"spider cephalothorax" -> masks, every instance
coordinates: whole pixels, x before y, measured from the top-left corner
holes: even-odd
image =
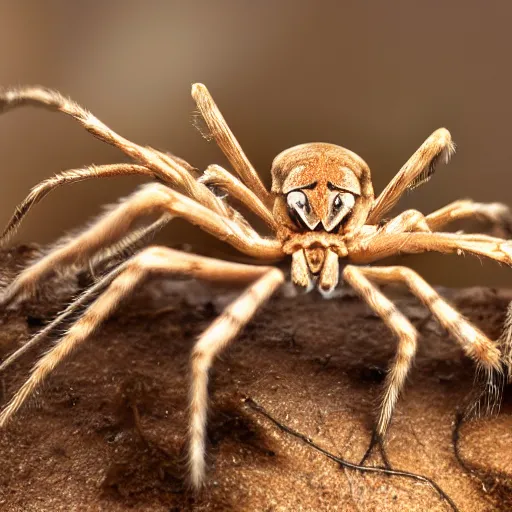
[[[417,348],[418,334],[414,326],[375,285],[392,282],[404,284],[457,341],[464,352],[484,370],[491,403],[499,403],[499,378],[504,367],[509,378],[512,365],[512,316],[500,343],[491,340],[461,315],[415,272],[403,266],[386,267],[361,266],[394,254],[433,251],[457,254],[467,253],[512,265],[512,242],[491,236],[441,232],[453,220],[475,217],[503,227],[512,226],[511,215],[506,205],[456,201],[426,216],[416,210],[407,210],[385,223],[382,217],[395,206],[403,193],[429,180],[439,160],[448,161],[454,147],[446,129],[436,130],[413,155],[375,200],[369,168],[361,158],[340,146],[322,143],[302,144],[278,154],[272,166],[272,192],[266,189],[203,84],[195,84],[191,93],[215,140],[227,157],[238,177],[213,164],[197,180],[192,166],[178,158],[123,138],[82,107],[56,92],[38,87],[5,90],[0,96],[0,112],[26,104],[40,105],[70,115],[96,137],[118,148],[136,161],[131,164],[112,164],[65,171],[35,186],[23,203],[19,205],[0,240],[5,243],[31,207],[58,186],[87,179],[130,174],[142,175],[159,180],[138,190],[84,230],[29,266],[2,293],[0,304],[11,306],[31,296],[45,277],[66,269],[92,269],[135,248],[139,242],[175,217],[181,217],[265,265],[251,265],[228,262],[155,246],[140,250],[99,280],[51,323],[2,362],[0,372],[5,369],[83,306],[91,304],[58,342],[39,359],[28,379],[0,413],[0,427],[4,426],[44,380],[78,345],[85,341],[139,283],[152,273],[183,275],[214,281],[236,281],[250,285],[197,340],[191,354],[191,380],[189,446],[190,481],[197,489],[204,481],[208,372],[214,360],[285,280],[282,270],[268,265],[291,254],[293,282],[309,290],[315,282],[323,294],[328,296],[342,278],[386,324],[397,338],[396,356],[387,375],[374,439],[383,439]],[[229,202],[234,197],[266,223],[274,235],[262,238]],[[140,217],[160,212],[161,218],[146,228],[133,229]],[[227,200],[213,192],[224,190]],[[345,261],[340,277],[340,257]]]
[[[273,209],[274,216],[279,226],[276,234],[283,243],[284,251],[293,255],[292,278],[296,284],[310,290],[314,279],[318,278],[319,290],[324,294],[330,293],[338,283],[338,258],[348,256],[346,241],[351,239],[356,231],[363,226],[370,212],[374,197],[369,167],[358,155],[342,147],[325,143],[309,143],[293,147],[282,152],[274,160],[272,167],[272,191],[277,195]]]

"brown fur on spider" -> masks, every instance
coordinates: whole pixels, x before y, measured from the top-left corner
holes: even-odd
[[[498,402],[500,374],[510,371],[512,319],[500,343],[491,340],[452,307],[415,272],[403,266],[383,267],[362,265],[399,253],[436,252],[475,255],[512,265],[512,241],[479,234],[455,234],[442,231],[452,221],[474,217],[502,226],[512,226],[510,211],[505,205],[457,201],[426,216],[415,210],[409,210],[386,222],[381,221],[406,191],[429,180],[438,161],[447,162],[455,148],[447,129],[436,130],[418,149],[379,196],[375,199],[369,167],[357,154],[336,145],[321,143],[304,144],[284,151],[272,163],[272,192],[267,190],[231,132],[205,86],[196,83],[191,92],[212,135],[238,176],[214,164],[198,179],[192,167],[180,159],[121,137],[76,103],[51,90],[38,87],[10,89],[0,94],[0,112],[29,103],[68,114],[96,137],[122,150],[137,163],[95,166],[63,172],[37,185],[16,211],[0,240],[4,242],[12,235],[29,209],[57,186],[81,180],[127,174],[144,175],[158,180],[137,191],[80,233],[25,269],[6,289],[1,299],[4,306],[16,304],[32,295],[44,278],[60,269],[97,264],[136,244],[143,236],[175,217],[181,217],[261,263],[252,265],[227,262],[160,247],[149,247],[135,254],[89,288],[56,319],[0,365],[2,371],[64,319],[101,292],[53,348],[39,359],[27,380],[0,414],[0,426],[4,426],[47,376],[111,314],[117,306],[149,273],[185,275],[212,281],[232,281],[249,284],[245,292],[229,306],[198,339],[191,354],[189,453],[190,482],[197,489],[205,481],[205,444],[208,373],[216,356],[227,346],[285,280],[283,272],[269,264],[291,255],[291,279],[298,287],[330,296],[341,280],[350,285],[398,337],[397,352],[386,379],[376,427],[376,438],[383,438],[417,349],[418,333],[408,319],[380,292],[376,284],[398,282],[408,287],[484,372],[490,402]],[[275,236],[261,237],[227,200],[213,193],[220,188],[266,222]],[[162,218],[149,228],[133,229],[140,216],[159,213]]]

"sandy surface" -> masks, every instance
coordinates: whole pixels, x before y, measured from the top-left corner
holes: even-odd
[[[383,324],[356,298],[349,296],[325,302],[313,295],[295,298],[275,297],[216,364],[212,377],[208,459],[208,487],[196,498],[184,486],[185,460],[183,451],[187,417],[188,353],[197,334],[208,325],[235,293],[205,287],[195,282],[158,281],[147,283],[98,333],[52,375],[42,390],[0,435],[0,511],[180,511],[184,510],[285,511],[447,511],[451,508],[427,485],[406,479],[346,470],[282,431],[243,401],[250,396],[281,422],[307,435],[331,453],[358,462],[369,443],[373,416],[387,362],[393,353],[395,341]],[[393,467],[433,478],[463,511],[512,510],[512,393],[507,389],[501,415],[476,421],[461,426],[460,454],[486,482],[465,470],[456,460],[452,443],[453,422],[472,386],[474,369],[458,347],[427,315],[415,300],[393,294],[422,334],[419,355],[389,432],[387,451]],[[59,309],[71,290],[63,284],[56,296],[40,299],[16,311],[0,313],[0,359],[30,337]],[[456,292],[444,291],[461,310],[492,337],[496,339],[511,292],[478,289]],[[5,403],[25,379],[42,346],[0,377],[1,404]],[[7,281],[13,268],[31,252],[27,248],[1,257],[2,275]],[[382,463],[376,455],[369,464]]]

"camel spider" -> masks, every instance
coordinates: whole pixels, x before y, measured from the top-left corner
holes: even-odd
[[[98,291],[102,292],[55,345],[37,361],[29,377],[0,414],[2,428],[55,367],[92,334],[148,274],[179,274],[212,281],[235,281],[249,286],[196,341],[191,356],[190,413],[188,452],[191,485],[198,489],[205,480],[205,437],[208,373],[216,356],[226,348],[257,311],[286,280],[282,271],[269,264],[290,256],[292,282],[306,291],[316,289],[327,298],[341,280],[350,285],[393,332],[398,340],[396,356],[387,376],[375,430],[378,441],[382,441],[417,348],[418,332],[403,314],[385,297],[375,284],[398,282],[408,287],[485,373],[488,392],[497,400],[496,376],[509,367],[509,351],[502,356],[499,346],[463,317],[414,271],[402,266],[379,267],[366,265],[393,254],[432,251],[480,256],[512,265],[512,241],[480,234],[457,234],[439,231],[456,219],[479,218],[498,225],[511,224],[510,210],[500,203],[486,204],[458,200],[426,216],[415,210],[407,210],[388,221],[382,220],[407,190],[423,184],[433,175],[437,161],[447,162],[455,148],[447,129],[438,129],[423,143],[381,193],[375,199],[369,167],[356,153],[326,142],[302,144],[283,151],[272,161],[272,191],[267,190],[233,135],[204,84],[194,84],[191,93],[214,139],[227,157],[238,177],[213,164],[196,180],[193,168],[180,158],[126,140],[74,102],[54,91],[38,87],[11,88],[0,94],[0,112],[29,104],[67,113],[95,137],[118,148],[137,163],[104,165],[65,171],[36,185],[16,210],[0,240],[4,243],[14,232],[29,209],[57,186],[87,179],[130,174],[146,175],[159,181],[141,188],[90,226],[21,272],[2,294],[2,306],[12,305],[31,297],[43,279],[61,269],[88,264],[107,257],[145,234],[132,228],[141,216],[156,213],[163,215],[157,225],[179,216],[265,265],[233,263],[154,246],[139,251],[91,287],[61,315],[0,365],[2,371],[65,317]],[[275,235],[262,238],[230,203],[213,192],[220,188],[263,220]]]

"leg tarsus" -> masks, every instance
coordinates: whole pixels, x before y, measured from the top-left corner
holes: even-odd
[[[373,429],[372,435],[371,439],[370,444],[363,457],[359,463],[360,466],[364,466],[366,461],[368,461],[373,454],[378,445],[379,452],[385,468],[391,470],[393,469],[391,465],[386,451],[383,437],[379,435],[376,429]]]

